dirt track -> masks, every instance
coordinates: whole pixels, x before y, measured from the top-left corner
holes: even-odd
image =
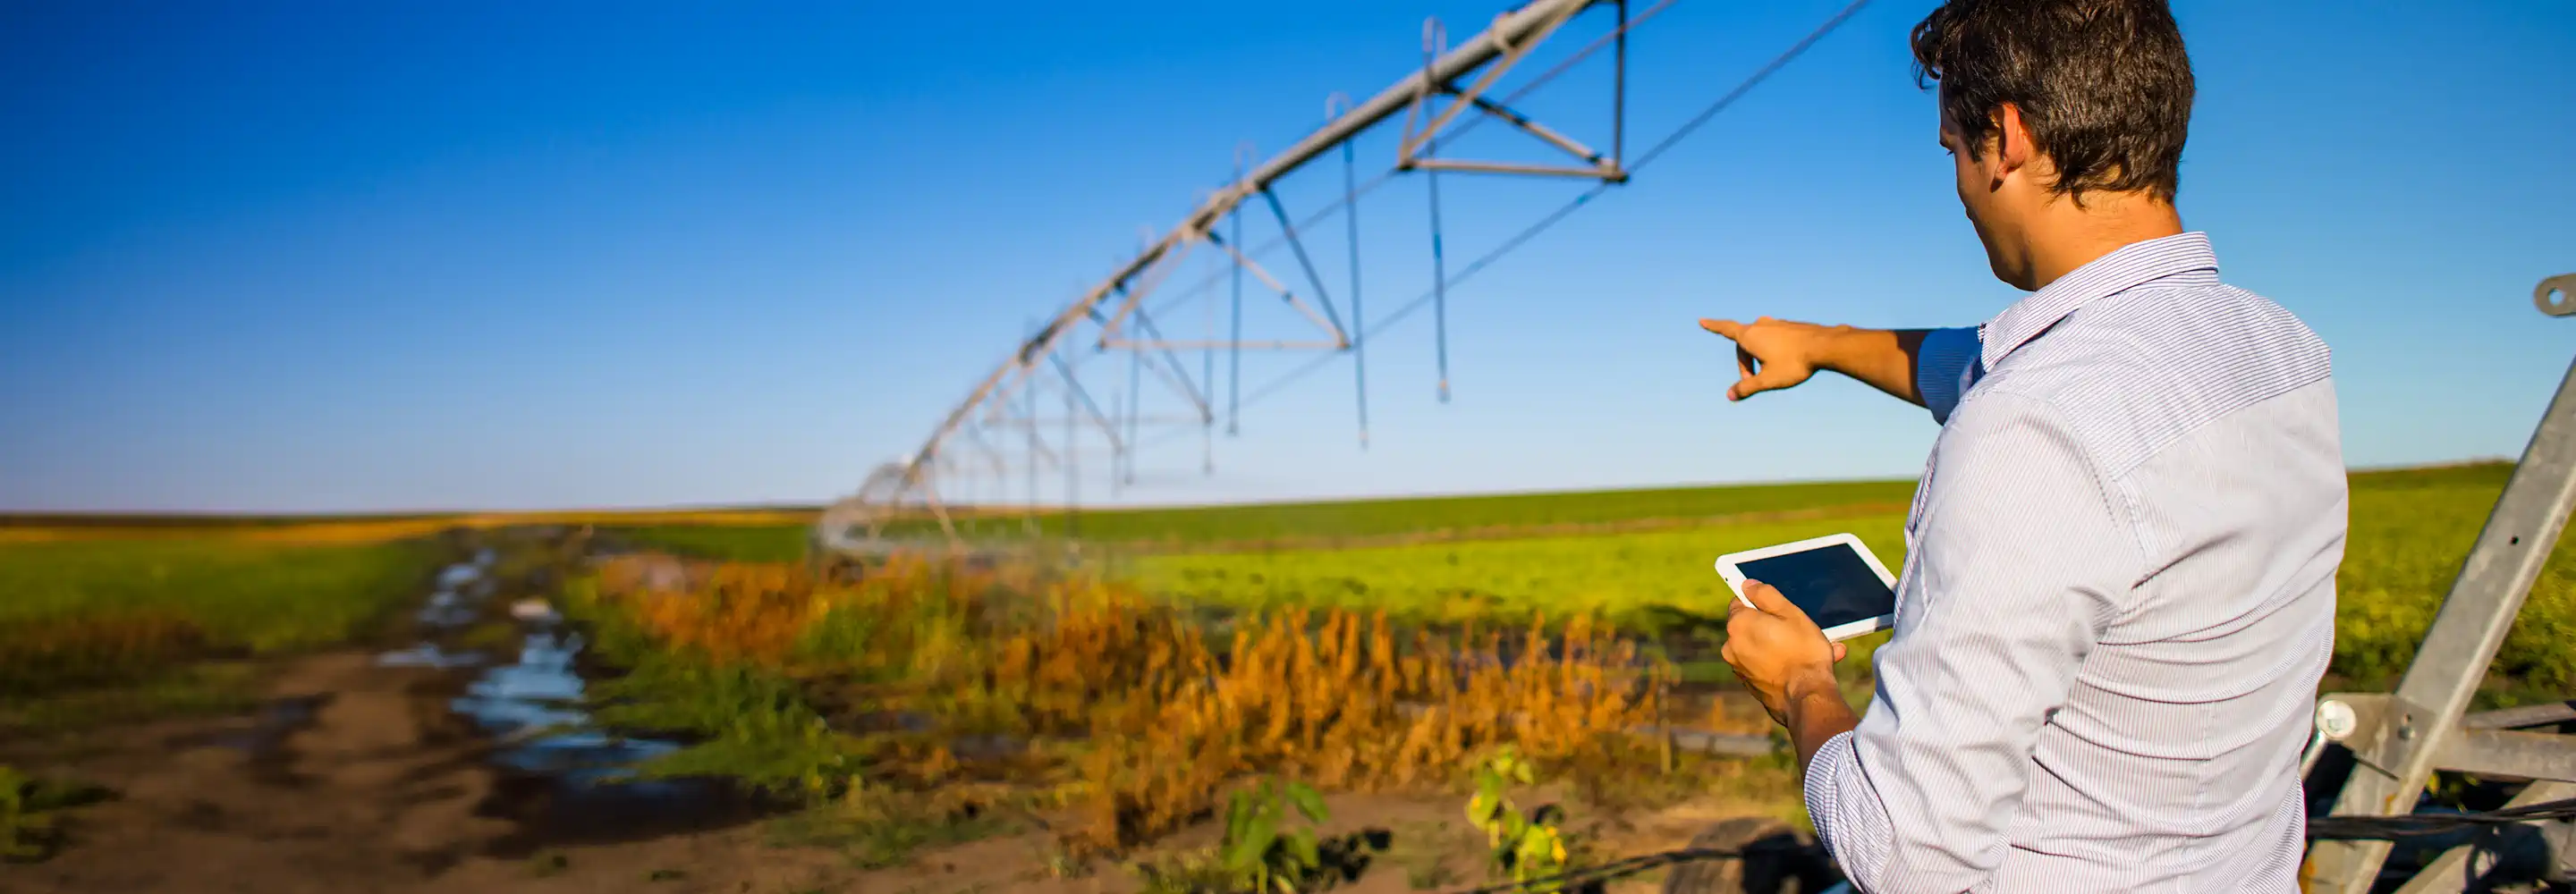
[[[270,669],[266,706],[250,716],[173,721],[90,731],[71,748],[0,742],[0,762],[109,787],[118,798],[60,814],[69,839],[43,863],[0,864],[0,894],[215,892],[350,894],[357,892],[672,892],[676,894],[794,894],[835,891],[941,894],[972,891],[1113,892],[1138,890],[1139,878],[1120,867],[1098,866],[1088,875],[1061,879],[1045,870],[1052,833],[1040,828],[918,853],[903,867],[865,871],[832,847],[776,845],[758,807],[704,787],[588,787],[504,768],[484,730],[450,708],[476,676],[472,670],[382,666],[376,650],[349,650],[282,660]],[[1460,871],[1438,887],[1464,887],[1482,842],[1456,828],[1456,798],[1356,795],[1331,797],[1336,830],[1386,827]],[[1639,817],[1600,832],[1610,853],[1629,854],[1678,846],[1731,812],[1706,804]],[[1405,869],[1388,860],[1347,891],[1412,891]],[[1216,829],[1200,827],[1167,842],[1180,847],[1211,845]]]
[[[827,853],[768,848],[737,810],[706,810],[707,829],[628,827],[557,804],[546,787],[515,784],[486,765],[486,744],[445,707],[455,676],[437,671],[376,667],[370,654],[350,652],[299,658],[283,669],[273,686],[274,701],[259,717],[149,725],[93,735],[79,756],[48,764],[119,791],[119,799],[66,813],[70,846],[44,863],[0,866],[0,892],[129,892],[626,891],[642,887],[661,869],[654,891],[779,892],[830,886],[837,862]]]
[[[907,867],[861,872],[830,848],[773,846],[759,822],[742,810],[711,804],[676,817],[561,800],[557,788],[496,773],[487,761],[488,743],[445,707],[459,680],[453,672],[377,667],[369,653],[345,652],[295,659],[277,675],[271,705],[255,717],[155,724],[96,734],[78,756],[38,764],[115,788],[119,799],[66,813],[72,840],[62,853],[44,863],[0,865],[0,893],[197,892],[352,894],[359,892],[646,892],[750,894],[833,891],[939,894],[971,891],[1108,892],[1136,890],[1133,875],[1108,866],[1085,878],[1057,879],[1041,871],[1047,833],[1037,830],[920,853]],[[1421,828],[1454,818],[1455,799],[1347,795],[1331,799],[1338,824]],[[1616,836],[1621,853],[1676,846],[1724,814],[1702,809],[1659,813]],[[1411,890],[1402,868],[1389,863],[1343,891],[1392,893]],[[1185,846],[1214,833],[1203,828],[1172,843]]]

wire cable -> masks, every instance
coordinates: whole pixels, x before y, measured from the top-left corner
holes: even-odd
[[[1654,162],[1751,91],[1856,16],[1871,0],[1855,0],[1642,152],[1627,168],[1631,176]],[[1604,180],[1460,268],[1440,285],[1444,288],[1454,288],[1477,275],[1505,255],[1559,223],[1618,184]],[[1338,353],[1320,353],[1241,397],[1230,415],[1273,396],[1338,359]],[[1347,192],[1343,199],[1321,210],[1246,257],[1279,247],[1297,230],[1307,229],[1391,179],[1399,172],[1390,170]],[[1373,339],[1434,301],[1438,291],[1427,291],[1371,323],[1355,319],[1355,339]],[[1572,58],[1508,95],[1505,102],[1515,101],[1546,81],[1570,69]],[[1138,451],[1168,443],[1189,432],[1177,428],[1131,445]],[[1227,271],[1220,271],[1164,305],[1165,310],[1224,279]],[[1627,23],[1630,30],[1674,2],[1663,0]],[[1479,116],[1452,129],[1450,138],[1484,119]],[[1602,46],[1612,35],[1607,35],[1577,54],[1577,58]]]
[[[1677,0],[1659,0],[1655,4],[1510,92],[1496,102],[1509,107],[1566,72],[1577,64],[1670,7]],[[1257,247],[1244,250],[1245,257],[1258,259],[1287,244],[1292,237],[1313,227],[1346,208],[1355,208],[1357,200],[1404,173],[1402,169],[1390,167],[1357,187],[1347,189],[1344,199],[1327,204]],[[1163,306],[1166,310],[1203,294],[1224,279],[1224,271],[1217,271],[1188,287],[1169,293]],[[1486,121],[1491,116],[1477,116],[1463,120],[1439,138],[1425,143],[1426,152],[1445,142],[1454,141]]]
[[[1854,0],[1825,22],[1639,155],[1627,170],[1632,174],[1646,167],[1856,15],[1871,0]],[[1443,284],[1451,289],[1476,275],[1497,260],[1567,218],[1595,198],[1611,190],[1617,184],[1605,181],[1586,191],[1463,267]],[[1330,363],[1336,355],[1323,354],[1258,388],[1244,398],[1244,405],[1254,404]],[[1361,329],[1363,337],[1373,338],[1433,302],[1440,290],[1428,291]]]
[[[2576,819],[2576,798],[2572,798],[2488,811],[2453,813],[2419,813],[2391,816],[2362,816],[2356,815],[2313,817],[2307,821],[2307,836],[2311,839],[2389,839],[2443,834],[2473,828],[2537,821]]]

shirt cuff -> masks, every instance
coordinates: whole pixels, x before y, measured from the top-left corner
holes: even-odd
[[[1936,422],[1945,423],[1966,389],[1975,380],[1982,349],[1977,327],[1960,327],[1929,330],[1918,347],[1916,378],[1917,390]]]
[[[1893,827],[1884,806],[1862,769],[1851,731],[1835,735],[1814,754],[1806,768],[1802,796],[1817,836],[1855,885],[1866,889],[1879,880],[1890,855]]]

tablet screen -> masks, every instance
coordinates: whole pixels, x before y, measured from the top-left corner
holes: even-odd
[[[1892,613],[1895,594],[1850,545],[1837,543],[1809,550],[1737,563],[1737,567],[1745,578],[1772,585],[1807,614],[1819,628],[1827,629]]]

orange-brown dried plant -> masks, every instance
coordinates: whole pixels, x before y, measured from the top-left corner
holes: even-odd
[[[1667,666],[1642,662],[1633,646],[1586,616],[1552,631],[1539,621],[1516,633],[1467,631],[1454,639],[1420,631],[1401,636],[1383,613],[1291,610],[1241,619],[1229,633],[1213,633],[1127,585],[1022,569],[970,570],[943,560],[901,556],[853,582],[833,581],[787,565],[676,566],[659,559],[619,560],[601,568],[596,589],[662,642],[722,661],[751,661],[814,677],[865,680],[862,710],[929,707],[956,727],[1086,742],[1073,768],[1087,796],[1090,820],[1069,843],[1097,851],[1122,850],[1174,830],[1209,812],[1226,781],[1248,773],[1279,774],[1335,789],[1373,789],[1448,782],[1468,757],[1491,745],[1510,742],[1535,761],[1601,762],[1625,758],[1624,733],[1654,720],[1653,693],[1671,677]]]

